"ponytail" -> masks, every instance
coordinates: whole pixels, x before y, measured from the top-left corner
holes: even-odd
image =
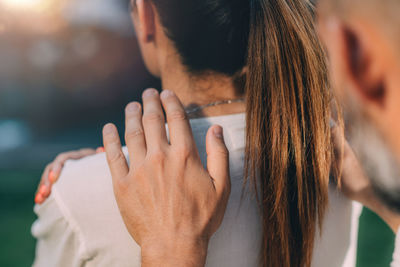
[[[247,59],[247,75],[246,79],[247,109],[246,156],[245,162],[246,183],[253,186],[262,212],[263,238],[261,261],[263,266],[273,267],[280,266],[310,266],[314,242],[317,226],[321,227],[328,200],[328,189],[331,154],[332,150],[329,125],[330,109],[330,98],[324,53],[318,40],[313,23],[313,6],[309,1],[277,0],[250,0],[250,26]]]
[[[328,180],[332,147],[330,141],[329,119],[330,115],[330,97],[328,89],[324,54],[317,37],[313,24],[313,5],[307,0],[151,0],[157,9],[165,33],[173,42],[183,63],[189,72],[195,75],[210,71],[231,76],[246,74],[247,122],[245,167],[246,183],[254,188],[262,213],[264,235],[262,249],[262,265],[270,267],[310,266],[315,233],[321,224],[328,200]]]

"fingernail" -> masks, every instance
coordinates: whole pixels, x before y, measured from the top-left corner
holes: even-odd
[[[134,112],[138,111],[140,108],[140,104],[136,102],[131,102],[133,103],[129,103],[126,107],[126,111],[127,113]]]
[[[110,124],[106,124],[103,129],[103,134],[109,134],[113,132],[114,128],[113,124],[109,123]]]
[[[41,194],[37,194],[35,197],[35,202],[36,204],[40,204],[43,200],[43,198]]]
[[[145,98],[157,95],[158,93],[158,91],[154,89],[150,88],[152,89],[146,89],[143,94],[142,97]]]
[[[165,99],[174,95],[174,93],[172,91],[168,90],[163,90],[161,93],[160,97],[164,99]]]
[[[105,151],[104,147],[99,147],[96,149],[96,153],[101,153],[105,152]]]
[[[223,137],[223,131],[222,127],[218,126],[216,127],[214,127],[213,131],[215,136],[220,139],[224,138]]]

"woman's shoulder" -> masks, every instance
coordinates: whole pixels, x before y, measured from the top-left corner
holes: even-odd
[[[86,221],[90,221],[89,215],[95,215],[95,213],[104,214],[110,214],[119,211],[113,194],[112,179],[107,163],[105,153],[100,153],[77,160],[71,160],[66,162],[57,182],[53,187],[52,192],[56,201],[58,202],[60,206],[64,206],[79,219],[84,216]]]
[[[78,193],[80,189],[84,190],[86,194],[90,194],[92,192],[96,192],[100,189],[109,189],[112,184],[111,175],[108,167],[105,153],[98,153],[76,160],[70,160],[66,161],[58,180],[54,187],[58,191],[66,191],[71,190]],[[126,157],[128,156],[126,147],[124,147],[123,151]]]
[[[109,197],[112,192],[112,182],[105,155],[105,153],[92,155],[78,160],[70,160],[66,162],[56,184],[54,185],[52,194],[53,193],[60,196],[64,201],[71,202],[79,202],[79,206],[84,209],[85,203],[90,204],[93,197],[97,200],[99,194],[103,194],[105,197]],[[103,199],[103,201],[111,200],[113,199]]]
[[[112,182],[112,178],[107,165],[105,154],[103,153],[87,157],[74,161],[68,161],[65,165],[58,182],[54,185],[52,194],[64,217],[69,223],[73,224],[75,228],[79,230],[87,246],[88,251],[94,255],[102,251],[109,260],[116,261],[115,264],[122,264],[118,259],[118,257],[125,260],[129,259],[132,260],[140,256],[140,249],[127,232],[114,197]]]

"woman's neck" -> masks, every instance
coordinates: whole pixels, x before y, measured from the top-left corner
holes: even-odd
[[[185,107],[193,108],[196,107],[200,107],[218,101],[238,99],[242,98],[244,96],[239,93],[232,78],[225,75],[212,73],[196,76],[188,74],[182,65],[177,62],[173,64],[170,62],[162,68],[161,74],[162,88],[172,90],[179,97]],[[201,109],[193,114],[193,117],[218,116],[245,112],[245,103],[233,103],[231,104],[221,104]]]

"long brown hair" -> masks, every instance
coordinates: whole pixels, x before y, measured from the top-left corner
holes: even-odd
[[[183,63],[192,74],[212,71],[235,77],[245,72],[246,80],[245,91],[247,95],[247,138],[245,167],[246,179],[255,189],[261,207],[264,232],[262,254],[262,265],[270,267],[283,266],[310,266],[315,233],[318,225],[321,225],[328,198],[328,177],[331,154],[329,123],[329,105],[330,97],[328,89],[324,54],[316,35],[313,23],[313,5],[307,0],[150,0],[156,7],[167,35],[174,43]]]
[[[330,165],[332,153],[329,124],[331,99],[328,88],[328,80],[324,54],[317,37],[313,22],[313,5],[307,1],[279,0],[250,0],[250,28],[247,64],[248,69],[246,82],[247,102],[247,122],[245,171],[248,179],[254,187],[262,210],[263,228],[263,241],[262,262],[263,266],[310,266],[314,242],[317,226],[321,226],[328,201],[328,189]]]

